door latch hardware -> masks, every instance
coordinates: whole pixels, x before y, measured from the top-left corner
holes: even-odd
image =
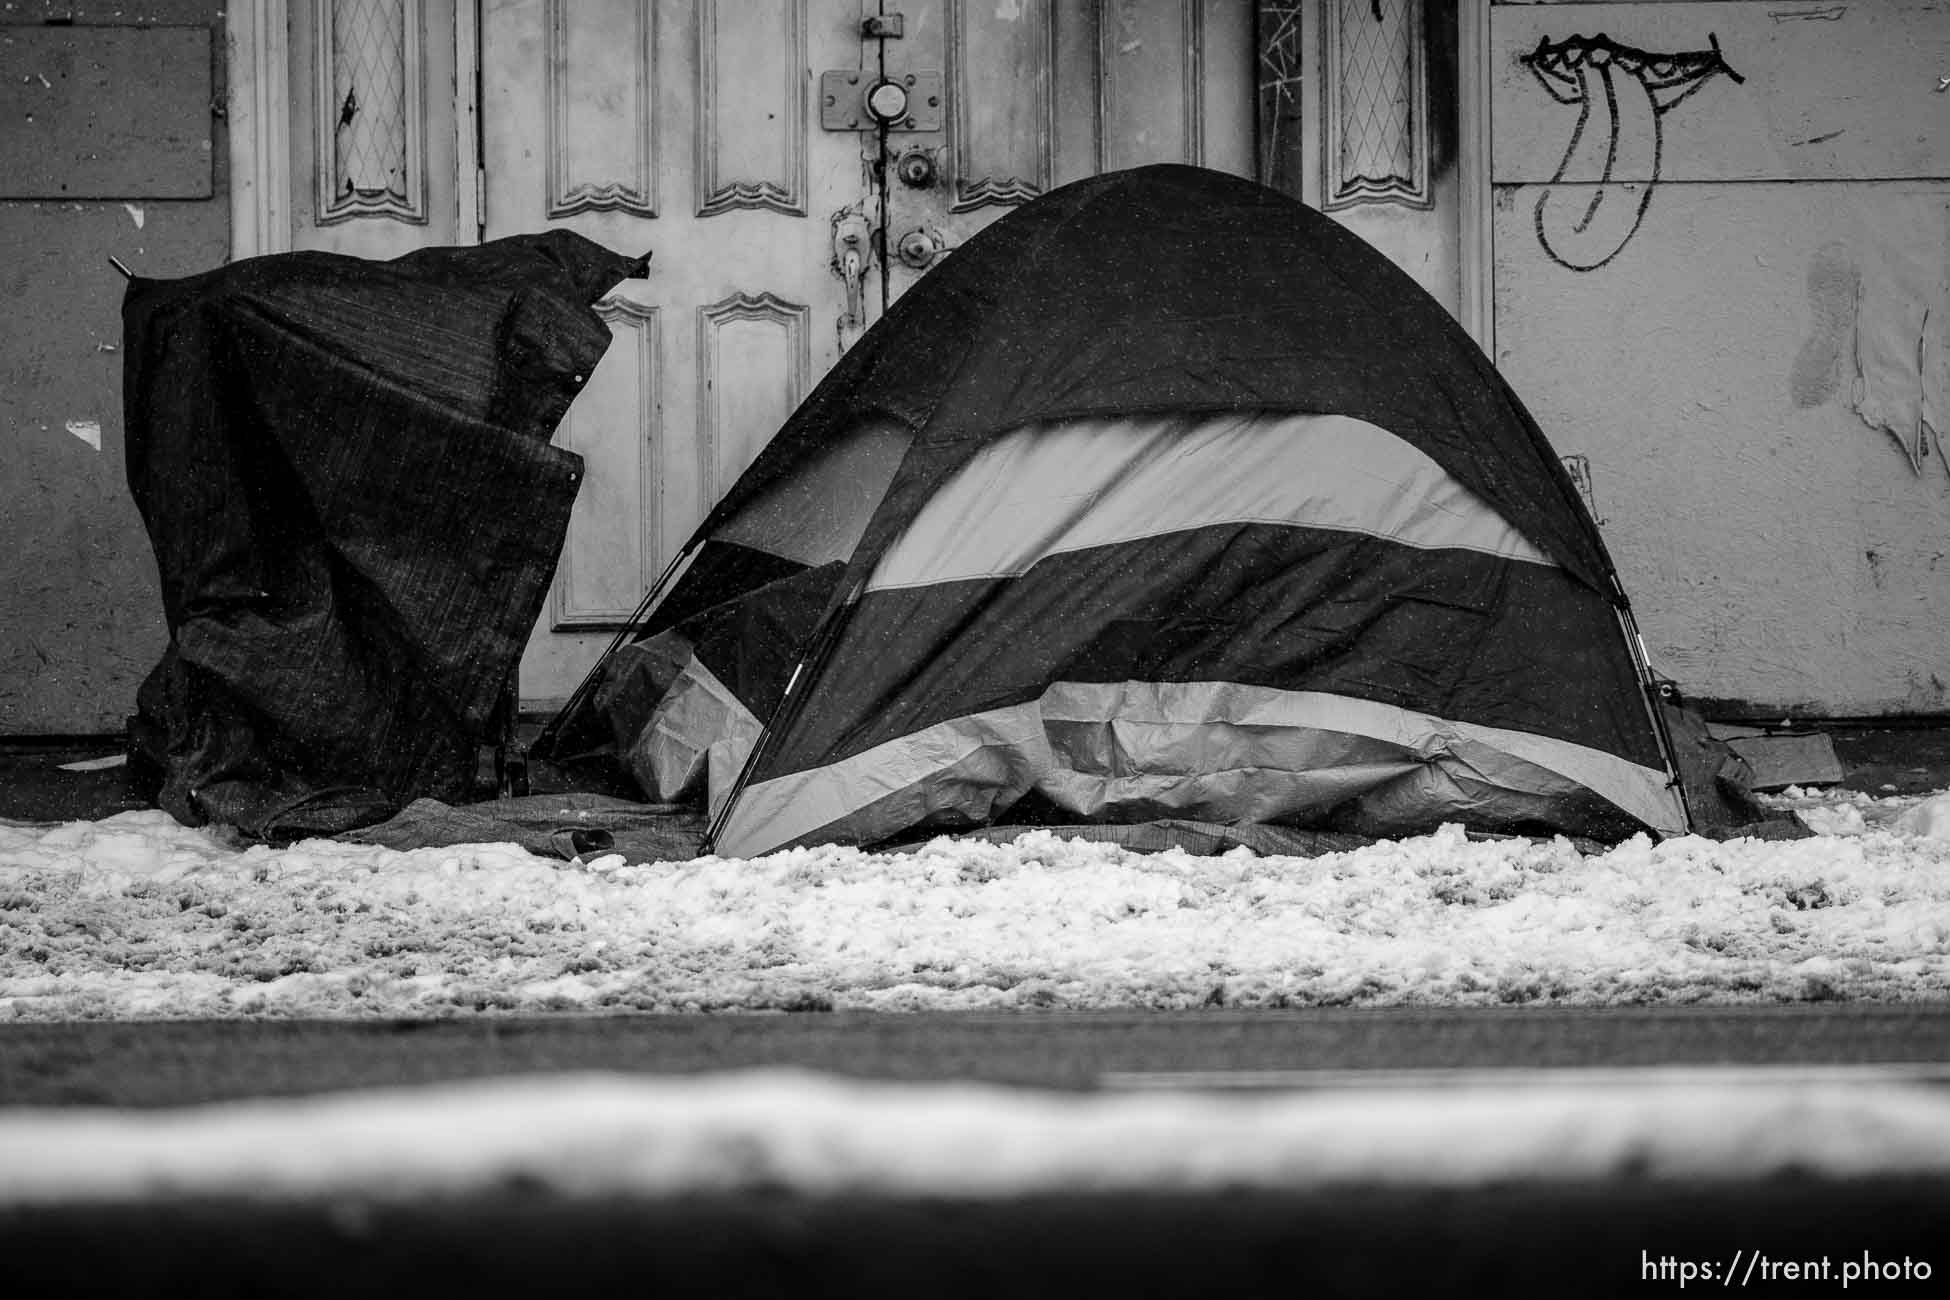
[[[912,147],[903,152],[896,161],[896,171],[901,182],[911,188],[924,189],[932,187],[936,182],[938,169],[932,152],[922,147]]]
[[[925,269],[948,251],[945,237],[939,230],[926,227],[917,227],[901,235],[896,245],[896,253],[901,263],[917,270]]]
[[[841,323],[842,331],[864,329],[864,278],[871,262],[872,228],[866,216],[856,208],[847,208],[833,216],[834,269],[844,283],[846,299],[845,315]]]
[[[938,70],[895,74],[882,79],[857,68],[823,72],[820,77],[820,126],[827,131],[876,131],[884,126],[887,131],[929,132],[942,130],[944,97],[942,73]]]
[[[904,15],[898,12],[890,14],[872,15],[864,18],[861,25],[861,33],[864,39],[901,39],[904,35]]]

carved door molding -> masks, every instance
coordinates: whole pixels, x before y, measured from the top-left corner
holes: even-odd
[[[621,25],[588,23],[590,13],[609,18],[608,10],[564,0],[547,0],[545,13],[547,94],[546,149],[550,160],[547,217],[557,220],[586,212],[618,211],[652,219],[658,215],[657,171],[659,159],[656,59],[658,25],[655,6],[634,5]],[[576,123],[569,71],[582,59],[602,57],[624,73],[613,81],[620,96],[606,130]]]

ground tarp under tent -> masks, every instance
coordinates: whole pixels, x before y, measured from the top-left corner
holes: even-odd
[[[1233,176],[1160,165],[1083,180],[1028,203],[970,240],[896,303],[793,415],[698,529],[665,588],[540,738],[544,757],[626,769],[650,800],[700,800],[715,816],[713,847],[743,857],[798,843],[871,843],[1001,822],[1270,824],[1375,835],[1417,834],[1451,822],[1480,831],[1557,832],[1609,841],[1691,825],[1622,591],[1597,530],[1550,444],[1481,351],[1440,305],[1361,239],[1291,199]]]
[[[428,249],[385,263],[310,251],[250,259],[187,280],[133,280],[124,303],[127,478],[157,554],[170,645],[140,691],[131,730],[131,757],[169,813],[190,826],[219,821],[272,839],[375,822],[417,798],[471,800],[480,748],[555,570],[582,462],[548,440],[612,337],[591,305],[623,278],[645,274],[645,259],[621,257],[565,231],[462,248]]]

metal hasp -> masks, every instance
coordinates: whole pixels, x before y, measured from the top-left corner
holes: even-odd
[[[939,70],[890,74],[884,78],[856,69],[823,72],[820,77],[820,126],[829,131],[936,132],[943,128],[943,75]]]
[[[901,39],[904,35],[904,15],[898,12],[890,14],[874,15],[864,18],[861,24],[862,37],[868,39]]]

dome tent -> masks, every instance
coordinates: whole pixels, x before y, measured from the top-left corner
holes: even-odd
[[[558,762],[607,753],[655,800],[707,799],[718,851],[746,856],[801,842],[867,842],[996,822],[1203,820],[1412,834],[1452,821],[1483,830],[1547,830],[1607,839],[1688,827],[1624,597],[1597,530],[1548,442],[1483,354],[1436,301],[1359,238],[1287,197],[1233,176],[1182,166],[1154,166],[1078,181],[1025,205],[970,240],[892,307],[804,402],[703,522],[651,603],[537,743]]]

